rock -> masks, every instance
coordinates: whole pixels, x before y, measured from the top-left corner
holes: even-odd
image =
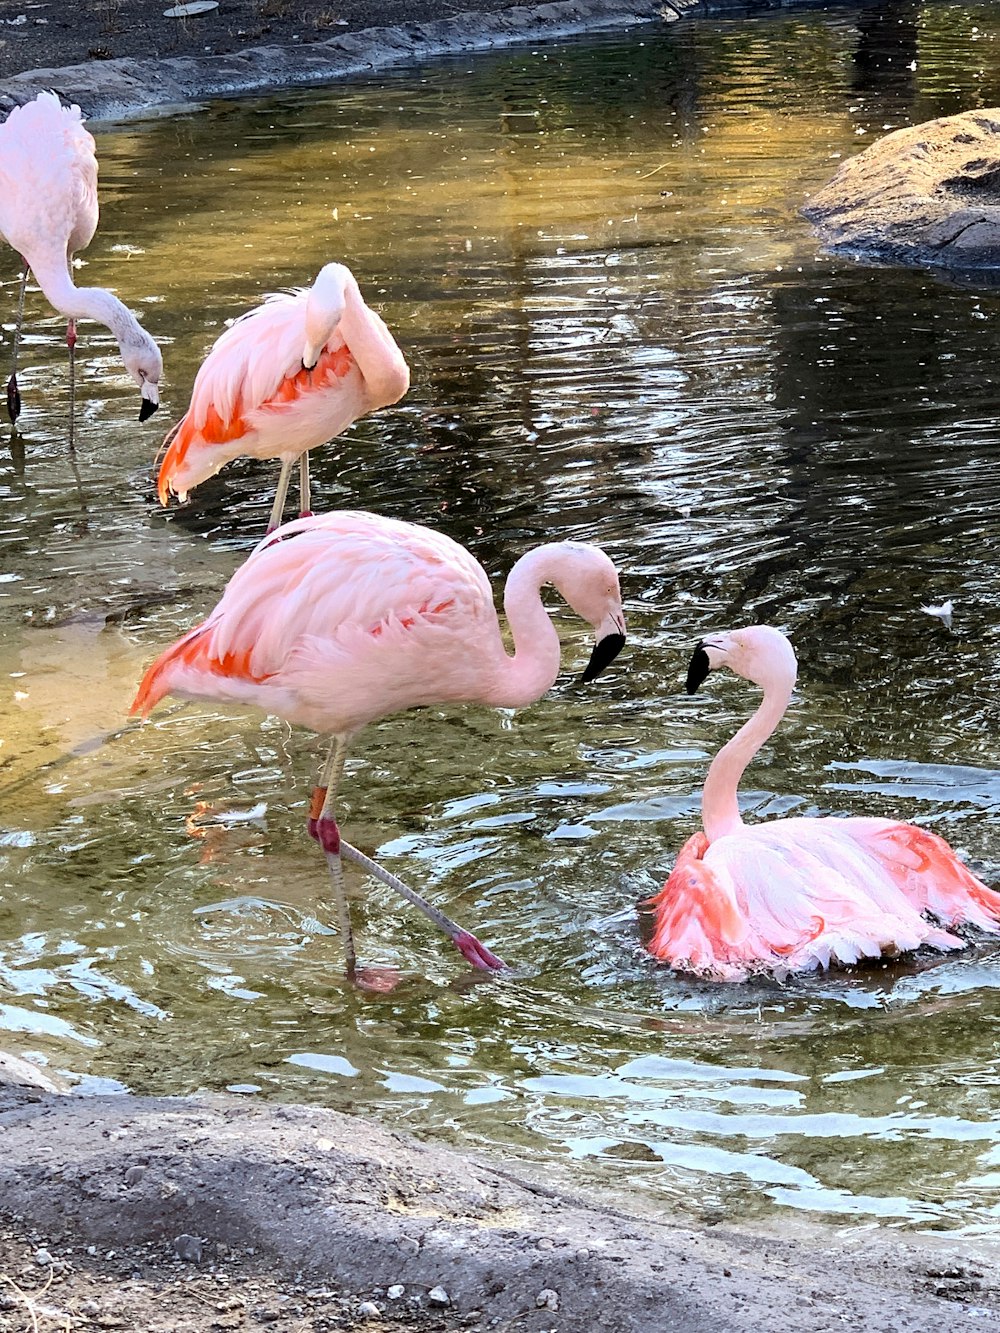
[[[401,1284],[393,1284],[387,1290],[387,1297],[391,1300],[398,1300],[405,1294],[405,1287]]]
[[[536,1308],[548,1310],[554,1312],[559,1311],[559,1299],[558,1294],[555,1290],[549,1289],[543,1289],[536,1297],[535,1302]]]
[[[147,1168],[141,1165],[133,1165],[126,1170],[123,1177],[125,1185],[130,1187],[136,1185],[142,1179],[146,1172]]]
[[[371,1301],[363,1301],[358,1308],[358,1316],[364,1320],[377,1319],[381,1317],[381,1310],[377,1304]]]
[[[442,1286],[436,1286],[431,1288],[428,1294],[428,1299],[431,1304],[442,1307],[450,1305],[450,1298],[448,1293]]]
[[[961,113],[893,132],[842,165],[835,175],[801,210],[830,248],[885,261],[918,266],[941,267],[967,275],[970,270],[1000,269],[1000,108]]]

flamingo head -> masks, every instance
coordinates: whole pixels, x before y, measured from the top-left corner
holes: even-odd
[[[302,359],[303,368],[307,370],[314,368],[344,314],[349,286],[356,283],[349,269],[339,263],[329,263],[321,269],[306,298],[304,340]]]
[[[551,571],[550,581],[574,611],[594,627],[596,640],[589,662],[582,675],[582,682],[592,681],[617,657],[625,643],[626,629],[617,571],[608,556],[597,547],[586,543],[564,542],[552,548],[556,562]]]
[[[162,358],[156,342],[139,325],[137,335],[121,348],[125,367],[139,386],[141,396],[139,420],[144,423],[159,407],[159,382],[162,372]]]
[[[782,689],[790,693],[796,679],[797,665],[793,648],[785,635],[773,627],[758,625],[734,631],[711,634],[702,639],[696,647],[688,669],[686,684],[687,694],[694,694],[712,670],[727,667],[735,674],[764,688]]]

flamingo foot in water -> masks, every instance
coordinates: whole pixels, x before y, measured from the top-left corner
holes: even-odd
[[[6,398],[8,415],[12,425],[16,424],[22,409],[21,397],[15,374],[11,374],[6,389]]]
[[[462,930],[452,937],[453,942],[472,967],[482,970],[491,971],[507,970],[507,965],[498,957],[469,932]]]

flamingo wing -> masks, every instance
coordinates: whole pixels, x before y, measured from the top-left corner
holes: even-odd
[[[323,394],[347,383],[356,361],[338,333],[330,338],[316,365],[308,370],[302,366],[307,289],[269,296],[261,305],[241,316],[219,337],[197,373],[188,410],[169,436],[157,479],[160,502],[166,505],[171,491],[182,496],[241,452],[278,457],[284,445],[291,454],[336,435],[366,409],[361,383],[356,394]],[[321,394],[325,400],[311,439],[292,438],[287,415]],[[253,446],[260,433],[268,434],[261,452]]]
[[[878,859],[899,889],[919,912],[930,914],[946,924],[970,924],[994,934],[1000,926],[1000,895],[974,876],[943,838],[912,824],[885,820],[852,819],[844,822],[850,826],[852,834]]]
[[[672,874],[653,904],[656,913],[651,952],[675,966],[732,980],[760,970],[808,970],[915,950],[925,944],[945,951],[963,947],[959,938],[925,919],[923,912],[928,909],[947,922],[976,919],[969,913],[939,912],[911,886],[920,869],[914,855],[904,873],[888,874],[887,861],[899,852],[891,829],[905,827],[877,820],[792,819],[748,827],[708,844],[702,834],[686,843]],[[882,827],[857,831],[855,824]]]
[[[233,699],[269,707],[318,731],[345,733],[398,708],[460,696],[491,634],[502,652],[490,586],[482,567],[464,549],[441,534],[371,514],[340,512],[288,524],[260,544],[233,577],[209,618],[161,655],[147,671],[131,710],[146,715],[166,693]]]
[[[63,107],[54,93],[42,91],[35,100],[13,110],[0,128],[0,231],[11,246],[22,254],[33,268],[54,251],[67,256],[89,245],[98,224],[97,163],[94,140],[85,126],[78,106]]]

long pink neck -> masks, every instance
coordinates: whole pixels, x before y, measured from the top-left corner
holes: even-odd
[[[535,549],[520,558],[511,570],[505,586],[504,609],[514,643],[513,658],[504,653],[497,665],[492,686],[483,701],[499,707],[522,707],[539,699],[555,683],[560,667],[560,643],[556,629],[541,600],[540,587],[558,577],[560,544],[549,544]]]
[[[344,308],[337,327],[363,375],[370,398],[379,405],[388,405],[398,400],[407,390],[409,383],[409,370],[401,351],[381,318],[366,306],[353,277],[344,286]]]
[[[721,837],[739,830],[742,826],[738,804],[738,785],[745,769],[762,746],[776,729],[788,706],[792,689],[791,683],[787,688],[779,685],[765,687],[763,700],[754,714],[719,752],[710,765],[702,796],[702,819],[704,831],[710,843]]]
[[[58,261],[49,263],[39,260],[32,264],[32,272],[48,301],[56,310],[72,319],[91,319],[106,326],[114,335],[123,351],[129,346],[142,344],[147,337],[136,319],[124,304],[107,289],[95,287],[76,287],[64,262]]]

